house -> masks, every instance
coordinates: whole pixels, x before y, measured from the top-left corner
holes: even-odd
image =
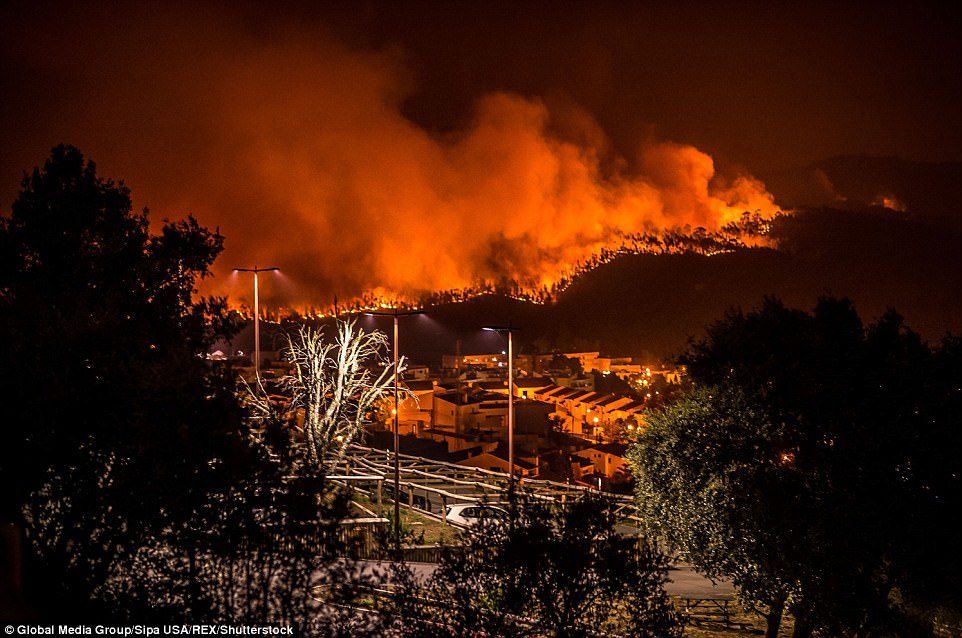
[[[531,399],[514,399],[514,435],[521,440],[530,440],[533,445],[539,439],[546,435],[549,424],[549,419],[555,408],[552,404]]]
[[[469,382],[470,387],[504,395],[505,398],[508,394],[507,379],[486,380]]]
[[[552,377],[555,384],[572,389],[593,391],[595,386],[593,375],[581,373],[571,373],[569,374],[559,374]]]
[[[432,429],[463,433],[471,433],[481,437],[507,438],[508,404],[507,388],[502,392],[494,392],[478,388],[435,392]],[[551,404],[529,399],[519,399],[514,401],[514,432],[516,436],[529,436],[539,437],[544,435],[548,424],[548,418],[553,409]]]
[[[462,433],[441,429],[430,429],[421,430],[420,437],[445,444],[446,450],[450,453],[455,453],[476,448],[479,453],[492,450],[497,447],[498,442],[494,440],[486,441],[482,441],[478,435],[472,434]]]
[[[550,385],[533,389],[532,394],[536,400],[555,404],[555,411],[551,416],[562,421],[564,430],[573,434],[595,437],[606,436],[621,426],[637,427],[643,423],[643,414],[646,408],[645,402],[629,396],[600,393],[583,390],[576,390],[555,385]]]
[[[408,365],[402,374],[403,380],[414,381],[421,381],[430,379],[431,375],[429,366],[424,365]]]
[[[596,368],[596,361],[600,355],[600,352],[594,351],[592,352],[582,352],[562,353],[562,356],[569,359],[573,359],[578,361],[581,368],[587,372]]]
[[[516,378],[514,384],[514,393],[516,397],[523,398],[536,398],[535,393],[540,390],[554,385],[551,379],[547,377],[537,377],[532,376]]]
[[[507,412],[507,396],[480,390],[464,389],[444,392],[435,392],[433,396],[433,429],[447,430],[460,433],[469,432],[496,432],[506,426]]]
[[[643,415],[646,410],[646,405],[644,401],[640,400],[634,400],[629,402],[616,405],[609,408],[607,412],[609,419],[613,422],[618,423],[639,425],[643,424]]]
[[[498,472],[509,473],[509,466],[508,453],[505,446],[500,446],[493,450],[484,452],[457,462],[456,464],[467,467],[475,467]],[[515,475],[530,478],[537,477],[539,469],[538,456],[515,449],[514,465]]]
[[[593,464],[595,472],[604,476],[609,479],[621,477],[626,479],[631,474],[626,457],[627,445],[618,443],[594,444],[577,452],[577,455],[588,460]]]
[[[435,390],[435,382],[431,380],[411,380],[402,382],[402,397],[398,410],[398,429],[401,434],[416,434],[431,425],[433,402],[433,397]],[[393,419],[388,418],[387,428],[393,430]],[[389,407],[393,407],[393,396],[387,400]]]
[[[571,454],[570,457],[570,466],[573,480],[581,481],[595,471],[595,466],[592,460],[583,456],[575,454]]]

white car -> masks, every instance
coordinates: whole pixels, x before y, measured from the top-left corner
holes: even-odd
[[[493,522],[502,522],[508,520],[508,513],[504,508],[486,504],[465,503],[448,506],[446,509],[446,520],[463,526],[470,527],[480,524],[484,519]]]

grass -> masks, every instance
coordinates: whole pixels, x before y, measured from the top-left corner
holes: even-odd
[[[457,538],[459,530],[438,520],[405,507],[400,507],[402,534],[406,537],[405,545],[429,545],[445,543],[450,543]],[[354,501],[369,510],[376,512],[377,506],[367,495],[357,492],[353,496]],[[393,517],[393,504],[386,498],[383,503],[383,516],[389,519]]]
[[[418,514],[402,508],[401,512],[402,530],[409,530],[413,538],[412,544],[422,544],[429,545],[445,543],[449,544],[458,537],[459,530],[438,520]]]
[[[766,627],[764,619],[759,615],[736,606],[730,617],[731,622],[730,626],[725,626],[724,622],[695,617],[693,622],[686,626],[684,635],[688,638],[735,638],[764,635]],[[790,616],[786,616],[783,621],[778,634],[780,638],[788,638],[792,635],[793,627],[793,622]]]

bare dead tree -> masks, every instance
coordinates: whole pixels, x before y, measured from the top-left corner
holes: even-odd
[[[287,400],[283,407],[270,399],[260,379],[256,388],[247,387],[247,399],[253,418],[281,423],[301,422],[306,442],[306,460],[309,465],[322,471],[337,464],[343,457],[348,446],[360,436],[364,425],[370,421],[379,403],[394,392],[396,383],[394,367],[387,354],[389,341],[381,331],[366,331],[358,327],[355,320],[336,320],[336,335],[332,342],[328,339],[324,328],[302,327],[295,333],[287,335],[286,361],[292,365],[292,373],[279,379],[279,388]],[[404,369],[403,358],[398,365],[398,376]]]

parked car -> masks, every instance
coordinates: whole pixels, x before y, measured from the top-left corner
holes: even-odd
[[[493,522],[502,522],[507,520],[508,516],[508,512],[503,508],[486,504],[465,503],[448,506],[446,509],[445,517],[447,521],[468,527],[476,526],[485,520]]]

